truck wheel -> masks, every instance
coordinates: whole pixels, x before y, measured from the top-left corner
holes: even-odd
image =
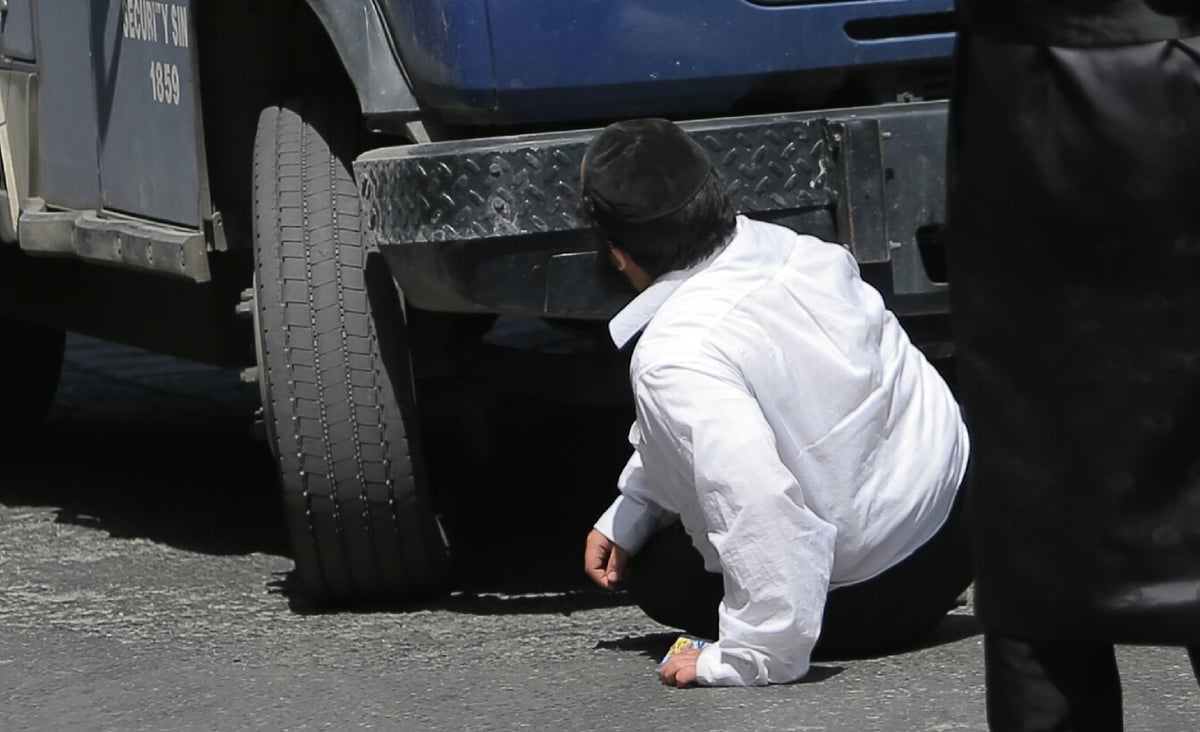
[[[62,330],[39,325],[28,324],[0,318],[0,343],[5,344],[10,356],[0,361],[0,383],[7,385],[9,397],[0,413],[0,433],[7,438],[20,437],[42,421],[53,402],[60,378],[64,353],[65,335]]]
[[[259,351],[259,375],[268,437],[277,459],[296,567],[306,598],[319,603],[368,602],[415,598],[439,591],[448,577],[449,557],[446,542],[430,502],[411,429],[414,406],[412,378],[401,298],[385,265],[362,241],[359,200],[349,164],[359,151],[361,125],[356,104],[318,97],[302,97],[264,110],[259,117],[254,154],[255,317]]]

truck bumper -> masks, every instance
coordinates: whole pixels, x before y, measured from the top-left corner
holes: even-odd
[[[602,319],[613,315],[633,294],[596,247],[594,237],[578,214],[579,166],[585,148],[597,129],[387,147],[363,154],[355,163],[368,241],[375,243],[411,304],[428,310]],[[895,313],[913,316],[942,314],[949,308],[945,282],[941,282],[937,232],[944,217],[946,102],[925,102],[840,110],[694,121],[680,124],[708,150],[739,212],[850,246],[861,265],[864,278],[879,289]]]

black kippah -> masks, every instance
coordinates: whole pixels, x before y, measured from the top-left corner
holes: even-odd
[[[675,212],[688,203],[701,188],[711,171],[711,163],[703,148],[678,126],[664,119],[638,119],[610,124],[588,145],[583,161],[583,191],[595,207],[608,216],[623,222],[637,223],[650,221]]]

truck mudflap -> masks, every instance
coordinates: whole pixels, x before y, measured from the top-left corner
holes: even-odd
[[[365,235],[376,245],[412,305],[436,311],[505,313],[552,317],[607,319],[633,296],[602,254],[579,212],[580,160],[597,129],[385,147],[364,154],[353,164],[363,203]],[[921,102],[862,108],[684,122],[680,124],[708,150],[739,212],[847,245],[859,260],[865,278],[878,288],[898,315],[940,315],[949,309],[937,234],[944,217],[946,102]]]

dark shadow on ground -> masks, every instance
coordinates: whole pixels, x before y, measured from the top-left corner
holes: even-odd
[[[237,372],[212,368],[84,338],[72,337],[56,404],[43,428],[0,450],[0,504],[53,508],[59,521],[104,531],[116,539],[143,538],[188,551],[218,555],[254,553],[290,554],[274,465],[265,441],[253,433],[258,386],[240,382]],[[433,605],[462,612],[559,612],[624,603],[624,597],[593,590],[582,575],[582,548],[591,524],[615,494],[615,480],[629,451],[625,438],[631,413],[625,405],[607,398],[574,405],[541,399],[512,386],[516,371],[542,368],[533,374],[563,391],[596,392],[586,371],[571,373],[560,360],[531,365],[528,358],[511,358],[502,369],[489,370],[490,381],[432,382],[424,385],[421,404],[430,473],[453,545],[455,573],[450,596]],[[284,594],[298,611],[309,612],[293,578],[263,578],[271,591]]]
[[[982,633],[981,625],[973,615],[952,614],[946,616],[933,632],[913,642],[890,649],[883,653],[820,655],[813,656],[823,661],[854,660],[915,652],[939,646],[958,642]]]
[[[177,422],[101,423],[51,423],[17,455],[7,457],[0,468],[0,504],[55,507],[58,522],[91,527],[119,539],[144,538],[189,551],[219,555],[259,553],[286,555],[287,544],[277,491],[273,490],[274,468],[267,452],[243,441],[227,439],[226,434],[250,431],[250,423],[240,420],[181,425]]]
[[[575,612],[628,605],[633,603],[626,594],[609,592],[584,586],[574,589],[529,593],[483,593],[452,589],[442,598],[402,603],[359,604],[351,607],[313,605],[300,593],[298,576],[292,571],[278,575],[267,584],[268,591],[285,597],[292,612],[303,615],[314,615],[338,613],[377,613],[381,612],[402,613],[417,610],[438,610],[470,615],[516,615],[549,614],[568,616]],[[552,578],[564,583],[574,582],[569,578]]]
[[[953,614],[947,616],[932,634],[907,650],[918,650],[956,642],[982,634],[982,627],[975,615],[967,615]]]
[[[618,399],[582,404],[548,400],[505,384],[502,370],[490,380],[426,382],[419,393],[423,443],[428,469],[452,549],[453,577],[448,598],[418,606],[472,614],[563,613],[628,604],[627,596],[600,591],[586,579],[582,570],[585,537],[596,519],[616,495],[615,482],[630,451],[626,438],[633,410]],[[272,590],[284,594],[296,612],[322,612],[338,609],[313,607],[299,594],[299,583],[294,576],[273,583]],[[413,606],[387,605],[354,609],[402,610]],[[592,385],[582,380],[576,387],[585,392]]]
[[[475,593],[521,593],[580,590],[589,587],[582,571],[584,540],[593,523],[615,495],[615,482],[629,452],[626,437],[631,416],[623,407],[579,406],[512,396],[449,406],[427,398],[424,404],[441,410],[442,419],[433,419],[425,441],[431,477],[441,497],[446,529],[451,541],[457,589]],[[473,399],[470,390],[451,391],[455,400]]]
[[[57,400],[44,426],[0,448],[0,504],[54,507],[58,522],[92,527],[116,538],[145,538],[186,550],[219,555],[258,553],[284,554],[288,550],[272,462],[264,444],[252,437],[253,413],[257,405],[257,389],[238,380],[238,374],[85,339],[71,339]]]

